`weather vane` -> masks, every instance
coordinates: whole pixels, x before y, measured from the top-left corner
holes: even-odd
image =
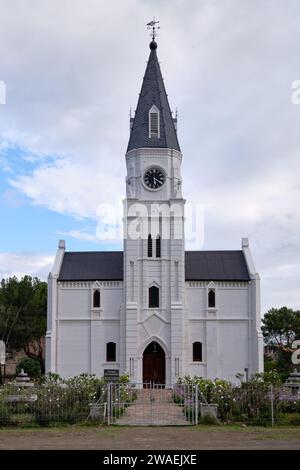
[[[160,26],[155,26],[160,22],[155,20],[155,17],[153,17],[153,20],[148,23],[147,24],[147,29],[151,29],[152,30],[150,36],[151,36],[153,41],[155,41],[155,39],[158,34],[157,30],[160,29]]]

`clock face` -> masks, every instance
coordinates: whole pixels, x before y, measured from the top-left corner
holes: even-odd
[[[154,190],[160,189],[163,184],[164,184],[165,180],[165,174],[163,170],[157,167],[152,167],[148,169],[145,171],[143,178],[144,183],[149,189]]]

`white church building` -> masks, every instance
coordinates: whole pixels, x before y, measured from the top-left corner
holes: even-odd
[[[157,56],[157,45],[154,38],[150,44],[150,54],[135,114],[130,120],[130,134],[126,157],[126,198],[124,202],[124,251],[67,252],[64,240],[60,241],[53,267],[48,280],[48,306],[46,344],[46,372],[55,372],[66,378],[84,372],[108,377],[128,373],[132,382],[149,382],[172,385],[181,376],[192,375],[236,381],[236,373],[250,373],[263,371],[263,343],[260,325],[260,279],[253,262],[247,237],[242,239],[241,249],[233,251],[185,251],[184,230],[184,200],[182,193],[181,164],[183,159],[177,136],[176,121],[171,112]]]

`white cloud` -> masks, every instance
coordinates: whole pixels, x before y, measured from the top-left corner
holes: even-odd
[[[30,175],[20,175],[14,179],[10,179],[11,185],[26,195],[35,204],[44,206],[54,211],[82,218],[96,218],[97,208],[100,204],[107,202],[115,203],[124,176],[112,173],[109,169],[103,168],[100,160],[89,165],[82,161],[72,161],[72,159],[59,159],[50,164],[47,163],[37,168]]]
[[[5,253],[1,252],[0,255],[0,279],[15,276],[19,278],[23,277],[25,275],[37,276],[43,280],[47,280],[47,276],[51,269],[54,261],[54,255],[36,252],[10,253]]]
[[[90,241],[95,242],[99,241],[97,236],[96,233],[89,232],[82,230],[71,230],[67,232],[58,232],[58,235],[60,235],[63,237],[69,237],[74,238],[78,240]]]

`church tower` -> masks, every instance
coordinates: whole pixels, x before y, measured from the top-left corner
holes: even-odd
[[[183,315],[185,262],[184,253],[184,207],[185,201],[182,196],[182,185],[181,170],[182,156],[177,136],[177,120],[172,116],[157,56],[157,45],[154,34],[150,46],[150,54],[135,114],[130,120],[130,136],[126,156],[126,197],[124,204],[124,307],[121,323],[121,350],[123,354],[121,361],[134,382],[175,383],[177,377],[183,375],[183,354],[184,322]]]

